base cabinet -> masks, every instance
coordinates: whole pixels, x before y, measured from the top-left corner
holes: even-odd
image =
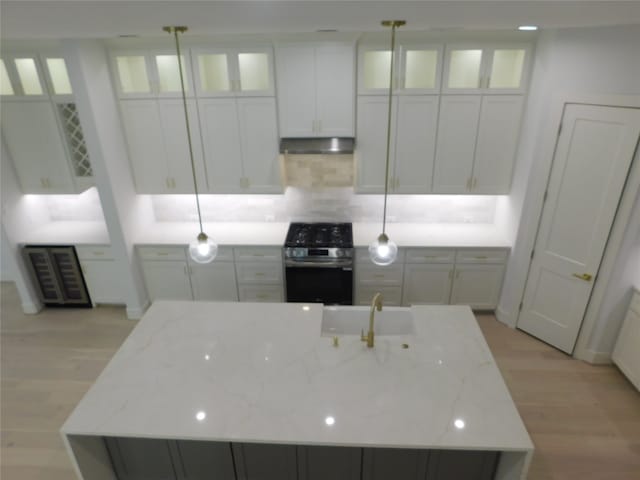
[[[312,446],[240,443],[108,437],[103,440],[116,477],[120,480],[330,480],[490,480],[495,478],[500,456],[499,452],[487,451],[441,450]]]

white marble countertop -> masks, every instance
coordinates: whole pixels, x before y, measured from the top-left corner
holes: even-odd
[[[424,224],[392,223],[387,225],[387,234],[401,247],[500,247],[507,248],[511,246],[505,234],[497,227],[492,224]],[[227,223],[204,223],[204,231],[220,245],[250,245],[283,246],[289,225],[282,222],[231,222]],[[27,237],[20,239],[21,243],[86,245],[91,244],[110,244],[109,235],[105,222],[75,221],[57,221],[48,223],[29,233]],[[197,223],[183,222],[155,222],[143,227],[134,239],[134,244],[165,245],[188,245],[197,234],[199,229]],[[353,223],[354,246],[359,247],[368,246],[381,232],[381,224]]]
[[[268,304],[159,301],[154,303],[62,427],[63,434],[261,442],[291,444],[530,451],[534,448],[484,339],[469,308],[458,306],[411,306],[415,321],[415,334],[404,336],[377,336],[374,349],[368,349],[357,336],[340,336],[340,347],[334,348],[331,338],[321,336],[322,305]]]

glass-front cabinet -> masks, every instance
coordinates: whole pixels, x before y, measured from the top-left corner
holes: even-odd
[[[116,88],[120,98],[170,97],[181,97],[181,83],[178,56],[168,50],[151,52],[146,51],[142,52],[130,51],[112,52],[112,65],[115,77]],[[181,53],[182,72],[185,84],[185,90],[188,96],[193,96],[193,89],[191,80],[189,58],[187,54]]]
[[[272,52],[270,48],[260,47],[259,48],[233,49],[222,49],[210,48],[192,49],[191,55],[198,97],[231,96],[272,96],[274,91]]]
[[[395,94],[414,94],[437,93],[440,88],[440,83],[443,46],[434,44],[408,43],[401,43],[395,52],[393,79]],[[358,94],[388,94],[389,84],[391,77],[390,70],[391,54],[388,46],[376,45],[361,45],[359,49],[359,75]]]
[[[469,45],[448,45],[446,49],[445,65],[443,79],[443,93],[520,93],[525,90],[531,53],[529,45],[508,44],[497,46]]]

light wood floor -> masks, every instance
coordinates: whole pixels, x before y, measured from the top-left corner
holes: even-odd
[[[577,361],[521,332],[513,330],[497,322],[492,315],[479,315],[478,320],[537,450],[528,477],[533,480],[640,480],[640,395],[615,367],[590,365]],[[76,480],[58,433],[60,426],[136,323],[126,319],[123,307],[102,307],[91,310],[49,309],[39,315],[27,316],[22,314],[14,284],[1,283],[1,418],[0,479],[5,480]]]

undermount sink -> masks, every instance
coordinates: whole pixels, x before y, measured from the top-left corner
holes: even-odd
[[[362,331],[367,332],[369,327],[370,306],[324,306],[320,333],[324,336],[347,335],[360,335]],[[410,309],[405,307],[385,307],[380,311],[375,311],[374,331],[375,335],[409,335],[414,333],[414,326],[413,317]]]

